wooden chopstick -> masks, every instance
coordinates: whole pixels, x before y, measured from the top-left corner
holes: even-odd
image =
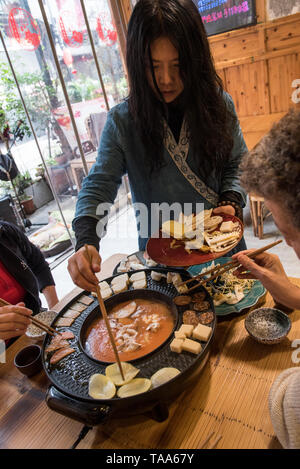
[[[229,269],[237,266],[240,265],[237,260],[233,260],[226,263],[222,265],[218,265],[207,271],[199,274],[192,278],[178,284],[178,286],[185,285],[186,285],[194,281],[206,276],[207,274],[215,272],[227,267],[231,267],[225,270],[231,270]],[[264,252],[281,243],[282,239],[272,243],[254,251],[252,253],[246,254],[249,258],[253,258],[258,255]],[[212,278],[207,279],[212,281]]]
[[[98,300],[102,315],[104,319],[109,336],[111,344],[113,348],[116,359],[123,381],[125,381],[124,373],[123,372],[120,359],[118,353],[113,335],[111,329],[109,321],[104,303],[101,295],[101,291],[99,285],[95,285]],[[91,260],[87,245],[85,245],[85,249],[90,263],[91,265]]]
[[[38,320],[33,316],[29,316],[29,318],[32,322],[34,324],[41,329],[49,334],[49,335],[54,336],[55,334],[62,335],[62,334],[55,329],[42,322]],[[4,300],[5,299],[0,298],[0,305],[5,306],[11,306],[11,304]]]

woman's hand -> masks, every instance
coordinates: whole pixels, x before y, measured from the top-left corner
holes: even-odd
[[[33,312],[25,307],[24,303],[19,303],[16,305],[12,305],[4,306],[0,307],[0,339],[5,340],[9,339],[23,335],[26,331],[31,322],[29,318]]]
[[[99,281],[95,274],[96,272],[100,272],[101,268],[101,258],[98,251],[94,246],[88,245],[88,249],[91,260],[91,264],[88,258],[85,247],[80,248],[68,261],[68,270],[71,277],[74,283],[81,288],[85,290],[92,291],[96,291],[96,286],[99,282]]]
[[[252,250],[238,252],[232,258],[237,260],[243,267],[238,268],[234,273],[238,278],[255,278],[259,280],[271,294],[275,301],[281,304],[294,309],[300,308],[300,289],[290,282],[286,274],[278,256],[267,253],[262,253],[256,256],[254,260],[245,255],[254,251]],[[248,271],[246,274],[244,270]]]
[[[219,215],[221,213],[225,213],[234,216],[235,214],[235,208],[233,206],[229,205],[226,205],[218,207],[213,210],[213,215]]]

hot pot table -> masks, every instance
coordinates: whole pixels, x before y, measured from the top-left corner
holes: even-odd
[[[142,415],[112,420],[105,424],[94,427],[78,445],[79,449],[179,449],[197,449],[213,431],[222,437],[216,448],[230,448],[241,449],[250,448],[273,449],[281,447],[274,433],[268,412],[268,393],[273,382],[280,372],[289,367],[296,366],[292,361],[292,354],[295,350],[291,345],[293,341],[300,338],[300,310],[289,314],[293,324],[287,338],[281,343],[273,346],[262,345],[255,342],[249,337],[244,327],[245,314],[230,317],[217,324],[211,352],[207,363],[198,380],[175,400],[169,408],[169,416],[167,420],[159,422]],[[82,423],[75,421],[49,409],[45,401],[49,382],[44,372],[29,378],[20,374],[13,364],[14,355],[23,347],[31,343],[30,339],[24,336],[11,345],[6,352],[6,363],[0,363],[0,448],[17,449],[21,448],[50,449],[54,448],[66,449],[73,445],[83,427]],[[101,280],[111,275],[114,267],[125,255],[115,255],[102,264]],[[54,308],[59,312],[80,290],[75,288]],[[272,298],[268,293],[265,302],[266,306],[274,306]],[[300,287],[300,279],[290,279],[294,283]]]

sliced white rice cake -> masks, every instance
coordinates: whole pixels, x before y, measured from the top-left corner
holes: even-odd
[[[147,287],[147,283],[146,278],[145,279],[134,281],[132,287],[133,285],[133,289],[143,289]]]
[[[127,273],[124,273],[124,274],[114,277],[111,281],[111,285],[113,288],[113,285],[118,284],[122,282],[125,282],[127,285],[129,282],[129,278]]]
[[[103,281],[99,283],[100,290],[107,289],[111,288],[109,287],[111,286],[107,283],[109,282]]]
[[[111,286],[114,293],[115,294],[117,294],[127,290],[127,283],[124,278],[124,280],[114,284]]]
[[[144,280],[145,282],[146,278],[146,275],[144,271],[140,271],[142,272],[137,272],[131,275],[129,280],[130,280],[131,284],[132,283],[136,281],[140,281]]]
[[[99,292],[101,292],[101,296],[103,300],[105,300],[109,298],[111,295],[112,297],[113,292],[111,288],[110,287],[106,289],[103,289]]]

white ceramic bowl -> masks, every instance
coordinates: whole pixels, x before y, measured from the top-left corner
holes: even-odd
[[[43,340],[46,334],[47,333],[34,324],[32,322],[28,327],[26,333],[26,335],[30,338],[38,341],[39,340]],[[58,313],[55,311],[49,310],[38,313],[37,315],[34,315],[35,318],[44,323],[48,325],[50,325]]]

